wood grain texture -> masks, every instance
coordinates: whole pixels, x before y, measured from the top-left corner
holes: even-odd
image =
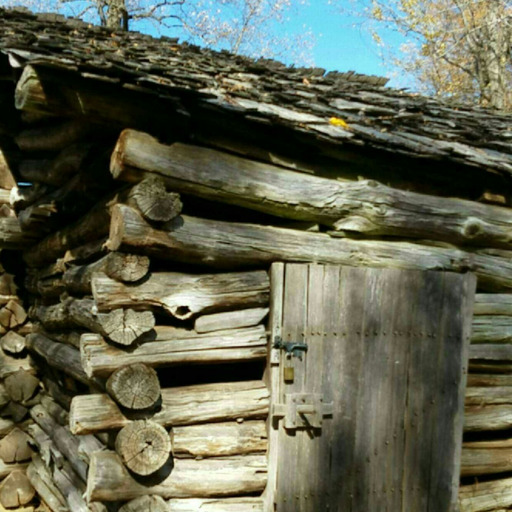
[[[154,328],[154,341],[144,341],[151,338],[153,333],[149,333],[141,338],[142,343],[128,351],[114,346],[105,342],[101,336],[90,334],[83,334],[81,341],[81,359],[83,368],[87,375],[107,376],[120,366],[138,363],[142,363],[151,367],[161,367],[184,364],[205,364],[227,362],[255,361],[264,359],[267,353],[267,340],[264,326],[260,326],[201,334],[190,331],[161,327]]]
[[[152,416],[152,420],[164,426],[187,425],[210,422],[222,422],[240,418],[249,419],[264,418],[268,414],[269,400],[269,394],[264,384],[260,381],[245,381],[241,382],[198,385],[163,389],[161,410]],[[112,399],[103,394],[92,394],[73,397],[70,413],[70,426],[72,433],[78,435],[114,429],[119,429],[127,425],[130,421],[121,411]]]
[[[169,314],[181,320],[185,320],[197,314],[234,309],[261,306],[268,303],[269,282],[267,273],[262,271],[213,274],[186,274],[171,272],[152,273],[143,283],[131,285],[126,285],[100,274],[95,275],[92,280],[93,295],[99,310],[107,310],[122,307],[129,307],[137,309],[146,309],[151,308],[162,309]]]
[[[279,390],[272,403],[288,403],[295,393],[320,393],[325,403],[333,402],[335,411],[316,428],[304,424],[295,430],[287,430],[276,417],[272,426],[278,429],[277,471],[273,501],[279,510],[286,512],[314,512],[320,510],[348,510],[366,512],[370,510],[451,512],[456,505],[459,475],[466,365],[475,282],[474,278],[451,273],[413,272],[314,265],[286,264],[284,268],[284,291],[282,298],[281,337],[286,341],[304,340],[309,346],[302,360],[293,357],[294,379],[286,381],[283,368],[290,363],[283,353],[280,365]],[[436,399],[443,392],[451,398],[443,400]]]
[[[266,483],[266,457],[259,455],[249,455],[241,457],[229,457],[217,459],[194,460],[190,459],[175,459],[171,474],[155,485],[144,485],[137,482],[129,473],[116,454],[109,452],[101,452],[93,455],[89,472],[87,494],[89,501],[113,501],[131,499],[147,494],[154,494],[166,498],[205,497],[227,497],[253,494],[261,492],[264,488]]]
[[[120,249],[146,254],[164,260],[199,264],[212,267],[235,269],[267,265],[275,261],[294,262],[309,262],[339,264],[354,267],[388,267],[409,270],[448,270],[460,272],[471,270],[477,275],[479,289],[489,291],[504,291],[512,289],[512,264],[508,258],[493,256],[477,251],[468,252],[457,249],[422,245],[413,243],[376,240],[357,240],[345,238],[333,238],[326,234],[301,231],[268,226],[202,219],[183,215],[157,229],[149,225],[135,210],[123,205],[117,205],[113,210],[108,245],[112,251]]]
[[[280,167],[242,158],[212,149],[178,143],[168,146],[160,143],[150,135],[126,129],[119,138],[111,160],[111,171],[114,177],[136,182],[147,173],[162,177],[170,189],[177,191],[289,218],[317,222],[333,226],[337,229],[375,235],[389,235],[446,240],[452,242],[491,246],[510,247],[509,234],[512,224],[512,213],[507,209],[459,199],[445,198],[395,189],[371,180],[348,182],[336,181],[309,175],[302,175],[297,180],[297,173]]]

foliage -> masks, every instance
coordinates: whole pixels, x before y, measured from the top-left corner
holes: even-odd
[[[364,16],[371,22],[370,29],[374,37],[394,63],[415,76],[423,92],[428,92],[468,102],[477,102],[485,106],[512,109],[512,99],[509,86],[511,82],[512,2],[503,0],[366,0],[356,2],[358,11],[364,3]],[[401,46],[399,54],[390,54],[384,35],[389,30],[399,31],[407,42]]]
[[[35,11],[58,12],[79,17],[87,21],[105,26],[127,28],[144,32],[155,32],[171,36],[179,35],[191,42],[255,57],[279,58],[298,64],[311,64],[311,57],[314,40],[312,32],[305,28],[296,35],[284,34],[283,26],[306,0],[27,0],[8,0],[0,2],[0,5],[21,5]]]

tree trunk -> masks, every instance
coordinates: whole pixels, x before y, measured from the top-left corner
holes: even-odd
[[[93,295],[99,310],[111,309],[119,307],[132,307],[138,309],[161,308],[169,314],[180,320],[186,320],[199,313],[203,313],[249,307],[264,306],[268,304],[269,282],[267,273],[263,271],[217,274],[202,274],[198,275],[175,273],[153,273],[143,283],[135,285],[126,285],[102,275],[95,275],[92,280]]]
[[[133,350],[127,351],[107,343],[99,336],[92,334],[86,334],[82,337],[81,346],[82,365],[87,375],[106,377],[120,366],[139,363],[154,367],[188,364],[209,364],[263,360],[267,354],[267,339],[264,326],[261,326],[202,334],[184,330],[180,332],[172,328],[156,327],[154,332],[140,338],[140,343]],[[144,341],[152,336],[154,341]]]
[[[240,457],[196,460],[190,459],[177,459],[170,475],[159,483],[152,486],[144,485],[137,482],[130,474],[116,454],[109,452],[101,452],[93,455],[90,468],[87,490],[88,499],[92,501],[115,501],[123,499],[132,499],[151,493],[165,498],[180,497],[208,497],[248,495],[262,492],[266,484],[266,457],[259,455],[251,455]]]
[[[113,210],[112,221],[108,245],[111,250],[124,249],[146,254],[165,260],[206,265],[212,267],[231,269],[267,265],[275,261],[331,263],[352,266],[390,267],[403,269],[424,270],[474,271],[478,277],[479,288],[489,291],[512,290],[512,264],[508,259],[479,253],[470,253],[458,250],[409,243],[371,240],[333,239],[327,234],[298,231],[267,226],[217,221],[181,216],[160,229],[156,229],[145,222],[135,210],[123,205],[116,205]]]
[[[205,384],[182,387],[162,389],[162,409],[152,416],[152,420],[164,426],[190,425],[199,423],[235,420],[239,418],[250,419],[267,417],[269,405],[269,395],[265,385],[260,381],[244,381],[242,382]],[[72,433],[79,435],[123,428],[131,421],[123,414],[114,401],[105,394],[80,395],[73,398],[70,414],[70,425]]]

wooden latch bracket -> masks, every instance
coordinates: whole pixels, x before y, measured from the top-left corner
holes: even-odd
[[[283,418],[283,425],[286,430],[294,430],[300,428],[309,428],[322,429],[323,418],[327,416],[332,416],[333,412],[333,403],[325,403],[321,394],[303,393],[290,393],[285,395],[285,404],[273,404],[272,409],[272,419],[277,420]]]

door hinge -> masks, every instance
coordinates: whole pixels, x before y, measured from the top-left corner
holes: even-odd
[[[274,425],[277,425],[277,420],[283,418],[283,425],[286,430],[294,430],[300,428],[310,428],[321,429],[324,417],[333,415],[333,402],[325,403],[321,394],[305,393],[290,393],[285,395],[285,404],[273,404],[272,409],[272,416]]]

